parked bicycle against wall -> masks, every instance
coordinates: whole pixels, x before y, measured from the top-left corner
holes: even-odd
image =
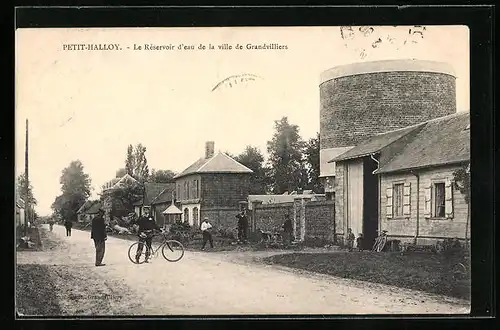
[[[387,242],[388,237],[387,236],[387,230],[382,230],[382,231],[379,236],[375,239],[375,242],[373,246],[372,251],[377,252],[382,252]]]

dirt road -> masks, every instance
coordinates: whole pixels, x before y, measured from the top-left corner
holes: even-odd
[[[48,251],[37,253],[18,253],[17,263],[36,263],[62,267],[69,273],[65,281],[73,281],[78,291],[68,303],[66,314],[81,314],[178,315],[298,314],[385,314],[389,313],[420,314],[434,313],[447,314],[463,314],[469,311],[468,303],[460,300],[392,287],[316,274],[252,262],[249,254],[198,252],[187,251],[183,259],[176,263],[169,263],[160,257],[149,264],[135,265],[128,260],[127,251],[131,242],[112,237],[107,241],[104,267],[94,267],[94,247],[88,232],[73,230],[72,237],[66,237],[63,226],[54,226],[54,232],[64,243]],[[86,293],[107,295],[110,303],[103,309],[92,305],[92,297],[85,297]],[[78,307],[78,298],[87,305]],[[59,279],[59,286],[64,286],[64,280]]]

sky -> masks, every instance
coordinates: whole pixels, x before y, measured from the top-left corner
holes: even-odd
[[[24,172],[25,120],[29,119],[29,177],[38,203],[36,210],[41,215],[49,215],[54,198],[61,194],[59,180],[62,170],[74,160],[80,160],[92,181],[92,198],[96,198],[102,184],[115,177],[115,171],[124,167],[127,145],[141,143],[147,147],[146,155],[150,169],[166,169],[179,172],[204,155],[205,141],[215,141],[215,149],[238,155],[248,144],[257,147],[266,155],[266,142],[272,138],[274,121],[286,115],[290,122],[299,126],[302,138],[309,139],[319,131],[319,77],[321,72],[338,65],[377,60],[411,58],[447,62],[453,66],[457,77],[457,111],[469,111],[469,32],[466,26],[426,26],[424,30],[408,26],[392,27],[373,26],[373,30],[353,27],[354,34],[340,33],[340,27],[258,27],[83,29],[17,29],[16,34],[16,147],[16,177]],[[67,44],[119,44],[120,50],[68,50]],[[286,49],[247,49],[247,44],[260,45],[264,43],[286,46]],[[144,44],[173,45],[172,50],[145,50]],[[255,80],[228,80],[218,88],[211,91],[220,82],[234,75],[247,75]],[[178,50],[178,45],[194,45],[194,50]],[[222,44],[232,45],[233,49],[217,49]],[[381,41],[373,47],[373,43],[379,36]],[[424,33],[409,34],[410,29]],[[197,49],[202,43],[207,49]]]

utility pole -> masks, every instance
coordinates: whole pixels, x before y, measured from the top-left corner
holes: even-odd
[[[25,227],[25,236],[29,235],[28,234],[28,219],[30,214],[29,210],[30,206],[29,199],[29,183],[28,168],[29,170],[28,161],[28,119],[26,119],[26,136],[25,157],[25,217],[24,221]]]

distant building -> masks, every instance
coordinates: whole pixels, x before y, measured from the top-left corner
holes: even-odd
[[[461,192],[455,188],[453,172],[470,164],[470,113],[458,113],[428,121],[415,125],[370,137],[353,148],[330,161],[336,163],[336,222],[337,234],[342,237],[350,227],[357,237],[362,232],[369,247],[380,230],[387,230],[390,237],[405,241],[415,241],[419,244],[433,244],[438,240],[446,238],[465,238],[466,232],[470,232],[470,222],[468,226],[468,206]]]
[[[87,223],[91,221],[97,215],[99,210],[102,206],[102,204],[100,201],[96,200],[95,201],[87,200],[80,208],[77,212],[77,221],[80,223]]]
[[[239,202],[247,199],[249,191],[249,184],[250,176],[253,171],[222,152],[214,152],[215,143],[213,141],[206,142],[205,157],[199,159],[180,173],[174,177],[176,186],[176,197],[179,203],[182,213],[182,221],[187,222],[191,225],[198,227],[202,218],[206,216],[215,224],[222,225],[233,223],[235,216],[239,210]]]
[[[151,208],[151,213],[158,224],[162,226],[165,219],[162,212],[172,203],[173,198],[175,202],[175,183],[159,183],[154,184],[146,184],[146,195],[145,200]],[[153,196],[153,198],[150,197]]]

